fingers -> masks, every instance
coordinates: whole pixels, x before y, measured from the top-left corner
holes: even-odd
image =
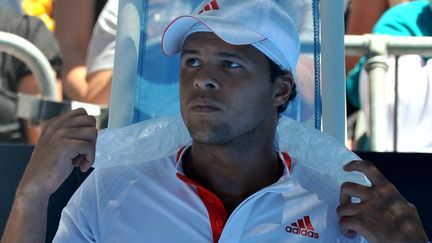
[[[94,162],[91,162],[87,160],[86,160],[82,162],[79,167],[81,168],[79,169],[83,172],[87,172],[91,167],[93,163]]]
[[[350,238],[354,237],[356,233],[360,234],[370,242],[423,242],[417,239],[425,240],[425,235],[417,211],[408,203],[398,191],[396,187],[387,180],[371,162],[365,161],[353,161],[344,166],[344,170],[349,171],[357,171],[365,174],[368,179],[372,182],[372,187],[369,187],[348,182],[341,185],[340,198],[340,204],[337,209],[337,213],[340,219],[340,227],[342,234]],[[356,197],[361,199],[361,203],[351,203],[351,197]]]
[[[45,191],[41,194],[48,195],[53,193],[70,174],[74,166],[79,168],[83,171],[87,171],[92,165],[95,159],[95,150],[98,131],[96,127],[96,121],[94,117],[88,115],[84,109],[77,109],[52,119],[45,123],[45,127],[33,152],[22,180],[27,186],[37,185]]]
[[[77,156],[71,159],[73,167],[79,167],[82,172],[84,172],[88,171],[93,164],[95,159],[95,142],[79,141],[77,143],[77,148],[76,146],[75,151],[80,151]]]
[[[75,166],[80,166],[81,164],[89,162],[91,167],[95,159],[95,142],[91,141],[77,140],[70,140],[68,143],[63,145],[68,146],[68,152],[71,154],[67,155],[70,159],[71,163]]]
[[[77,116],[69,118],[65,121],[63,120],[60,121],[63,122],[64,122],[64,126],[65,128],[82,127],[96,127],[96,118],[93,116],[87,115],[83,115],[81,116]]]
[[[92,142],[96,142],[98,133],[98,130],[94,127],[80,127],[76,128],[70,128],[65,130],[65,136],[66,136],[71,139],[82,140]]]
[[[350,182],[346,182],[342,184],[340,191],[340,203],[341,205],[351,203],[351,199],[352,197],[356,197],[361,199],[361,201],[365,201],[370,193],[370,187],[365,186]]]
[[[348,204],[342,204],[338,206],[337,210],[336,210],[339,217],[340,218],[348,216],[353,216],[357,215],[362,211],[363,205],[360,203],[350,203]]]
[[[88,115],[85,109],[81,108],[65,113],[52,119],[48,121],[44,124],[44,128],[55,128],[59,127],[64,128],[79,127],[92,126],[96,126],[96,121],[95,117]]]
[[[59,141],[63,139],[74,139],[91,141],[95,142],[97,136],[96,121],[95,117],[87,115],[86,111],[83,109],[77,109],[50,120],[44,124],[44,128],[42,132],[40,140],[40,144],[50,143],[53,139]]]
[[[86,172],[92,166],[93,162],[92,161],[94,160],[89,160],[88,156],[86,155],[81,155],[81,154],[72,159],[72,165],[75,167],[79,167],[82,172]]]
[[[362,232],[363,230],[362,224],[359,220],[358,218],[351,216],[345,216],[340,218],[339,223],[340,229],[343,235],[347,237],[352,239],[356,237],[357,233],[358,232]]]
[[[78,108],[76,109],[71,111],[63,114],[60,116],[69,117],[84,115],[87,115],[87,113],[85,109],[83,108]]]
[[[79,167],[82,172],[88,171],[92,165],[95,159],[95,145],[97,137],[98,131],[96,128],[96,121],[95,117],[87,115],[87,112],[82,108],[80,108],[69,112],[58,118],[57,122],[64,122],[65,132],[65,136],[66,136],[76,143],[76,147],[74,151],[79,153],[77,157],[72,158],[72,163],[74,167]]]
[[[371,182],[373,186],[375,185],[379,186],[388,183],[388,181],[376,167],[369,161],[363,161],[357,160],[359,161],[352,161],[343,167],[345,171],[350,172],[355,171],[363,173]]]
[[[72,158],[72,165],[75,167],[81,166],[79,165],[84,162],[85,159],[86,161],[86,156],[81,154],[78,154],[76,157]]]
[[[365,186],[349,182],[345,182],[341,187],[340,194],[340,204],[337,209],[337,214],[340,219],[344,221],[344,225],[340,226],[342,234],[347,237],[352,239],[356,237],[357,233],[356,231],[357,227],[353,226],[350,222],[351,220],[350,216],[355,216],[361,213],[363,209],[363,204],[359,203],[352,203],[350,198],[355,197],[360,198],[363,203],[370,192],[370,188]]]

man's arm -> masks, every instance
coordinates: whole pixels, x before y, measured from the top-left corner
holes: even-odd
[[[111,92],[111,88],[115,49],[115,41],[117,24],[118,0],[108,0],[104,8],[100,14],[94,27],[92,36],[89,44],[86,63],[87,69],[87,74],[86,79],[88,83],[88,88],[85,99],[86,102],[100,104],[109,104]]]
[[[367,239],[369,243],[388,242],[425,243],[429,241],[423,228],[419,216],[415,207],[404,199],[397,189],[385,178],[371,162],[365,161],[352,161],[343,168],[347,171],[356,171],[364,173],[373,185],[370,187],[348,182],[341,185],[340,200],[340,205],[337,210],[340,220],[340,227],[344,235],[351,238],[359,233]],[[361,203],[351,203],[351,197],[360,198]]]
[[[97,135],[96,122],[94,117],[88,115],[84,109],[78,109],[48,121],[41,135],[39,142],[34,151],[18,187],[14,204],[2,238],[2,243],[22,242],[45,242],[46,224],[47,212],[49,196],[54,193],[70,174],[73,168],[79,166],[82,171],[87,171],[91,166],[95,157],[95,146]]]
[[[64,0],[57,0],[54,5],[54,15],[56,22],[55,36],[57,37],[64,57],[63,62],[62,79],[65,93],[69,99],[84,101],[87,92],[86,71],[85,61],[87,52],[87,48],[91,37],[93,26],[95,0],[76,0],[72,1]]]
[[[85,99],[86,102],[98,104],[109,104],[110,100],[111,92],[112,80],[112,76],[113,72],[112,69],[107,69],[103,70],[90,74],[87,78],[88,84],[88,92]]]

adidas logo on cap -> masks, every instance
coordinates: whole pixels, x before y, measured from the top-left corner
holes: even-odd
[[[298,220],[285,228],[286,232],[290,233],[291,234],[300,235],[304,237],[314,238],[315,239],[319,239],[319,234],[315,232],[315,231],[314,227],[313,227],[309,216],[304,216],[303,218]]]
[[[201,11],[200,10],[198,14],[203,14],[201,13],[205,12],[213,10],[219,10],[219,5],[217,1],[218,0],[212,0],[209,4],[205,5],[203,9]]]

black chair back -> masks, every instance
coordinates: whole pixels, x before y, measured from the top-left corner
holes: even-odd
[[[388,153],[366,152],[356,152],[363,159],[372,161],[377,167],[398,189],[405,198],[411,203],[415,205],[420,215],[424,227],[428,235],[429,239],[432,239],[432,182],[430,178],[432,171],[432,154],[418,153]]]

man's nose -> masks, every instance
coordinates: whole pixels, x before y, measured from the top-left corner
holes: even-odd
[[[210,78],[196,78],[194,82],[194,86],[199,89],[204,90],[217,90],[221,87],[220,86],[217,81],[214,80]]]

